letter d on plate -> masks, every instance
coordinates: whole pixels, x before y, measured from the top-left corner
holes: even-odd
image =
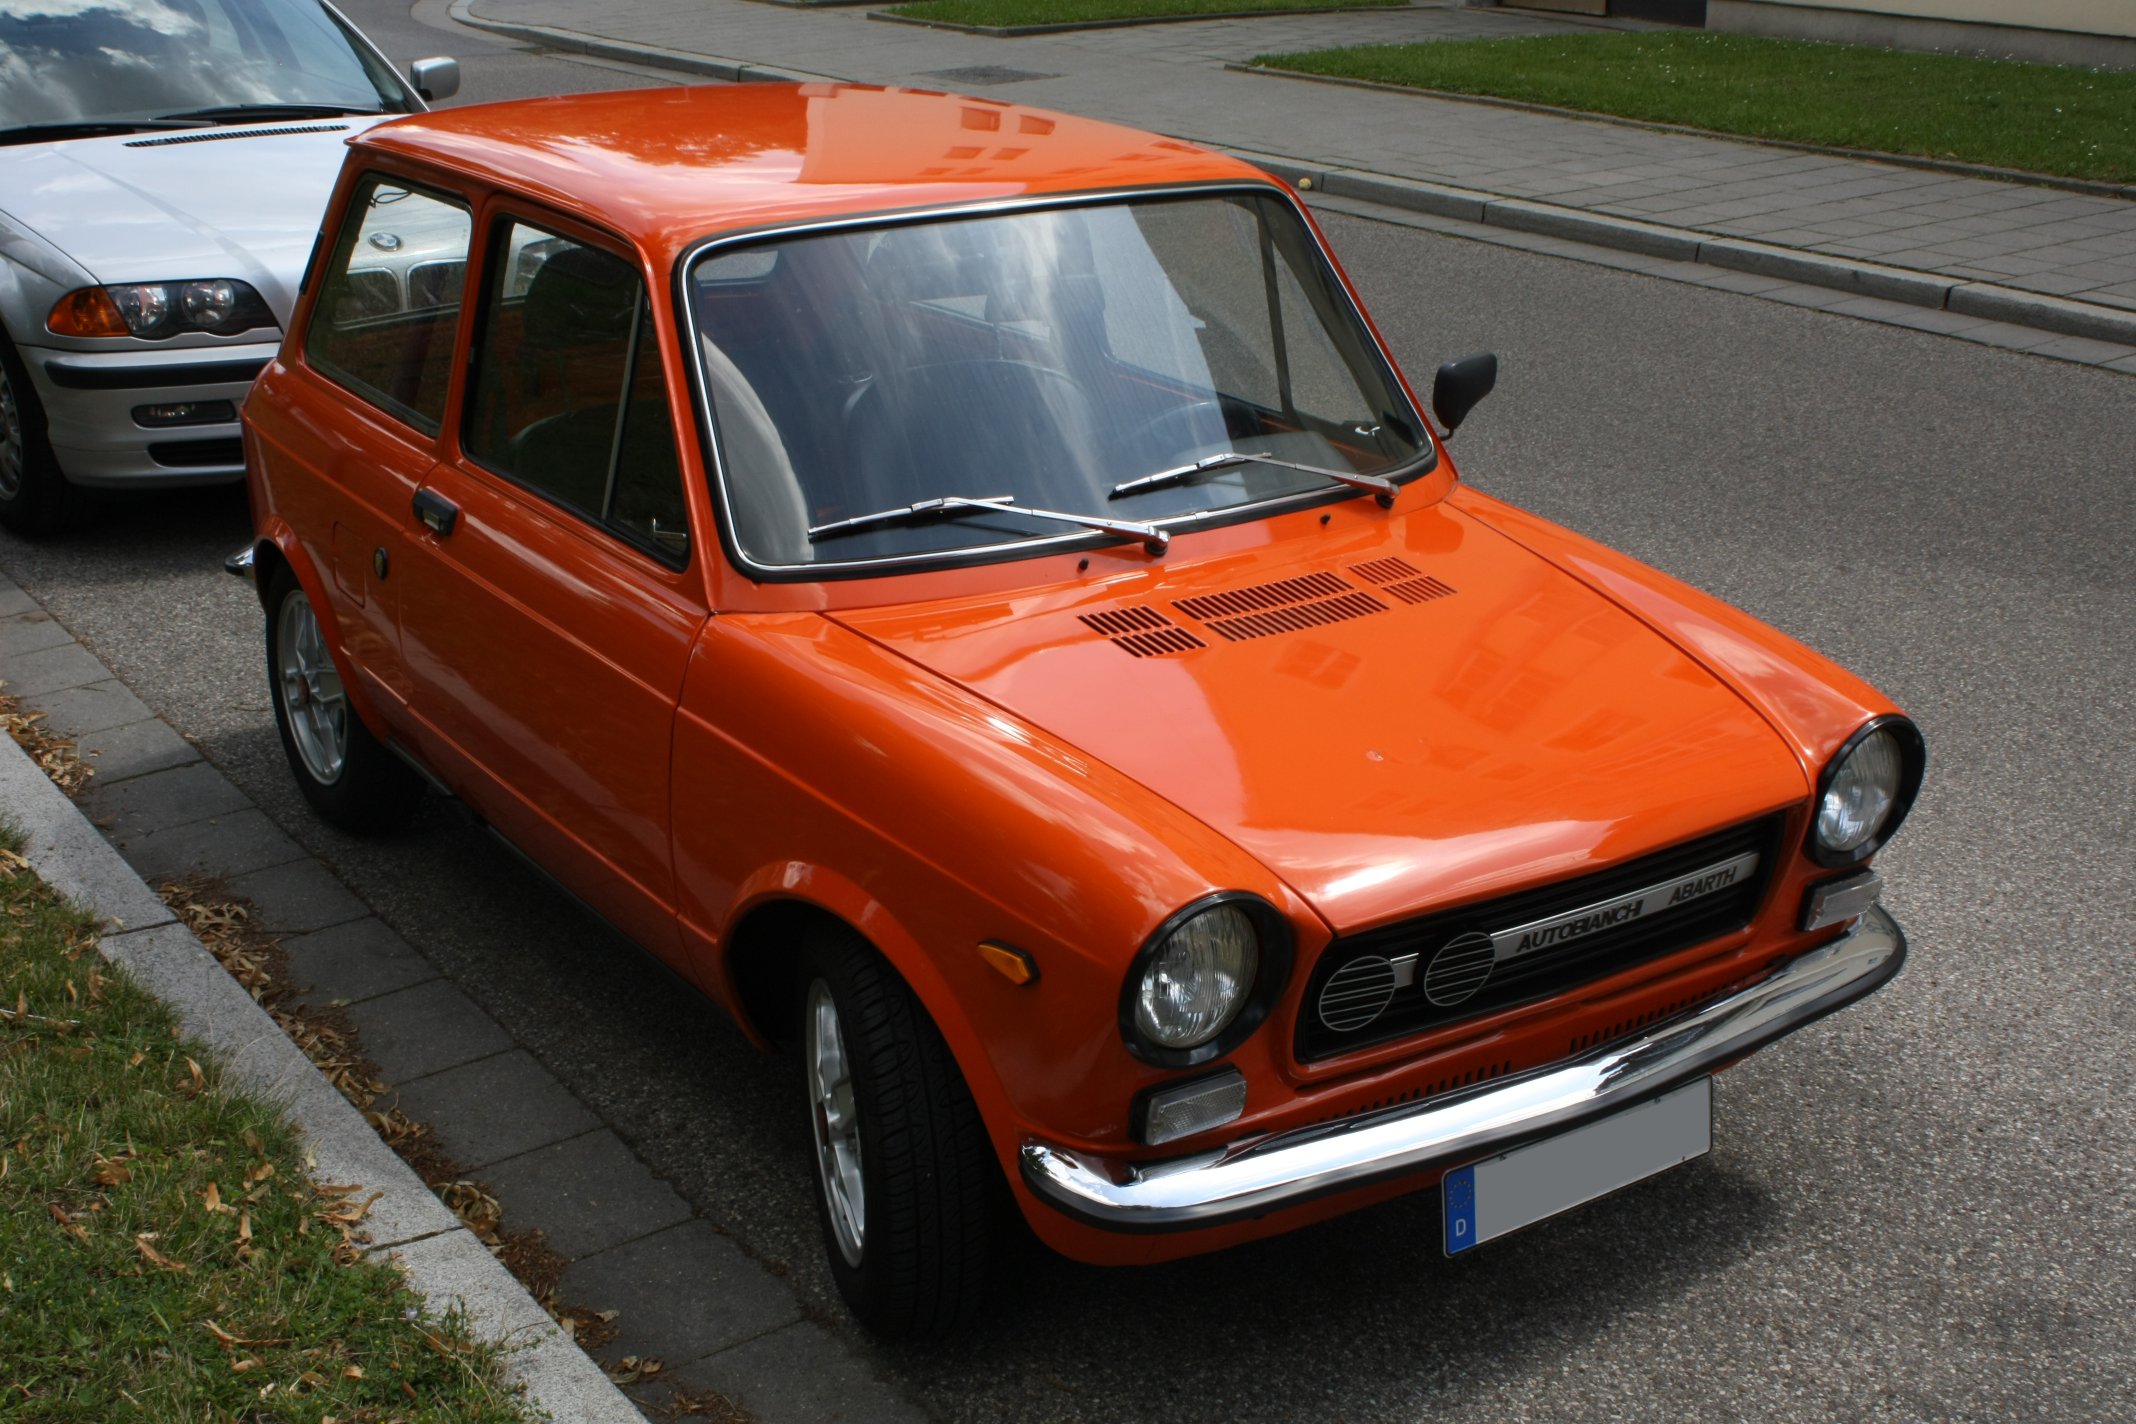
[[[1476,1245],[1475,1172],[1474,1166],[1465,1166],[1446,1173],[1441,1186],[1444,1208],[1445,1253],[1451,1257]]]

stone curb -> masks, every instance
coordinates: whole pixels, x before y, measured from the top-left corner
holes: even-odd
[[[2136,313],[2017,289],[1624,218],[1362,170],[1328,168],[1287,157],[1242,150],[1227,150],[1305,190],[1673,260],[1687,261],[2109,343],[2136,346]],[[789,80],[847,82],[835,76],[784,73],[748,62],[584,35],[575,32],[476,16],[472,0],[453,0],[452,18],[471,27],[556,47],[743,82]]]
[[[472,0],[453,0],[448,13],[455,23],[552,48],[622,61],[643,64],[735,82],[848,82],[833,76],[770,68],[749,62],[633,42],[620,41],[556,27],[482,17],[473,13]]]
[[[2002,286],[1612,216],[1360,170],[1332,169],[1281,156],[1234,150],[1237,155],[1308,191],[1676,260],[1698,263],[2105,342],[2136,346],[2136,313]]]
[[[192,934],[12,739],[0,737],[0,806],[25,837],[24,855],[45,882],[88,908],[102,922],[102,951],[175,1011],[185,1032],[221,1050],[240,1085],[282,1108],[303,1135],[311,1175],[321,1183],[358,1184],[379,1195],[365,1219],[374,1239],[369,1250],[396,1258],[413,1287],[439,1308],[459,1302],[477,1331],[506,1344],[505,1373],[526,1388],[528,1401],[562,1424],[643,1424],[640,1412],[386,1144]]]
[[[1294,8],[1131,17],[1009,26],[976,25],[870,10],[867,19],[993,38],[1017,38],[1086,31],[1188,23],[1247,20],[1329,14],[1370,13],[1409,8],[1405,0],[1389,4],[1349,5],[1304,5]],[[840,3],[871,3],[871,0],[840,0]],[[791,0],[767,0],[767,3],[791,3]]]

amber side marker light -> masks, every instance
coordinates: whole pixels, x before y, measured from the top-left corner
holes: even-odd
[[[79,337],[123,337],[131,334],[116,303],[103,287],[90,287],[68,293],[56,303],[48,318],[47,329],[57,335]]]
[[[1021,986],[1037,982],[1039,971],[1035,961],[1029,953],[1015,947],[992,941],[983,941],[978,946],[980,954],[992,968],[1012,983]]]

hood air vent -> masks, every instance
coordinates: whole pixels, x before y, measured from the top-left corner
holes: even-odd
[[[240,129],[220,129],[189,133],[173,136],[127,141],[124,146],[134,148],[165,146],[264,136],[294,135],[318,133],[345,132],[350,126],[346,124],[313,124],[309,125]]]
[[[1199,620],[1224,639],[1235,642],[1331,624],[1386,611],[1388,606],[1369,592],[1358,590],[1336,573],[1323,572],[1216,594],[1177,600],[1173,607]]]
[[[1455,590],[1439,579],[1427,576],[1404,560],[1397,558],[1387,558],[1353,566],[1351,571],[1369,582],[1383,586],[1387,591],[1408,604],[1414,605],[1451,594]]]
[[[1218,593],[1180,598],[1171,607],[1229,643],[1330,625],[1391,610],[1381,592],[1412,605],[1447,596],[1456,590],[1398,558],[1388,558],[1351,566],[1351,573],[1379,589],[1360,588],[1334,571],[1319,572]],[[1077,616],[1080,620],[1136,657],[1164,656],[1205,648],[1206,641],[1153,607],[1140,605]]]
[[[1175,625],[1164,614],[1146,606],[1135,606],[1092,614],[1079,615],[1080,620],[1135,657],[1164,656],[1203,648],[1207,645],[1192,633]]]

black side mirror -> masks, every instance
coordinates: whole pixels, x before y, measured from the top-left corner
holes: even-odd
[[[1437,371],[1433,387],[1432,408],[1449,435],[1495,386],[1498,362],[1494,353],[1485,352],[1467,356],[1443,364]]]

